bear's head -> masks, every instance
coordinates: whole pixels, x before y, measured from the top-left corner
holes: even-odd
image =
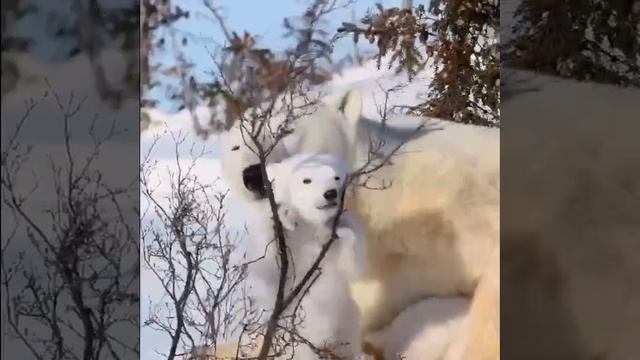
[[[246,129],[241,128],[240,122],[236,122],[229,131],[223,134],[221,138],[221,152],[222,174],[232,193],[248,201],[253,201],[262,199],[266,196],[262,177],[259,165],[259,158],[255,144],[249,136]],[[278,142],[267,157],[267,163],[279,161],[286,157],[288,154],[282,142]],[[267,148],[272,146],[275,142],[275,138],[269,131],[265,130],[260,136],[259,139],[263,147]]]
[[[280,215],[286,228],[291,228],[294,224],[295,219],[300,219],[315,225],[325,225],[333,219],[337,213],[343,186],[348,174],[349,168],[347,164],[334,156],[321,154],[299,154],[288,158],[279,163],[273,163],[268,166],[267,170],[269,178],[272,183],[275,200],[280,208]]]

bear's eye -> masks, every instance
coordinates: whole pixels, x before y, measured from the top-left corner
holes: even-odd
[[[235,151],[239,150],[240,146],[238,145],[234,146],[231,148],[231,151]]]
[[[340,179],[339,175],[338,177],[337,175],[335,178],[335,181],[339,181]]]
[[[303,178],[303,183],[305,184],[309,184],[311,183],[311,179],[307,178],[305,178],[304,180]]]

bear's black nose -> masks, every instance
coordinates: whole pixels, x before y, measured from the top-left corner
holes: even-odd
[[[329,200],[329,201],[334,200],[337,198],[338,194],[336,189],[332,189],[327,191],[323,194],[324,199]]]

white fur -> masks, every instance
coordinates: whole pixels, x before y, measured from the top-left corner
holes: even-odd
[[[276,202],[289,208],[289,210],[298,212],[301,217],[311,223],[323,224],[335,217],[338,203],[340,199],[338,194],[348,172],[346,164],[329,155],[299,154],[291,157],[279,163],[270,164],[268,170],[269,175],[273,180],[274,195]],[[330,201],[324,198],[323,194],[329,191],[335,192],[336,197]]]
[[[355,144],[361,118],[362,106],[362,99],[359,91],[353,91],[325,98],[323,102],[314,108],[311,113],[296,120],[293,126],[294,131],[288,140],[288,150],[293,154],[329,154],[339,159],[344,159],[351,167],[355,163],[357,154]]]
[[[272,293],[270,284],[277,280],[278,267],[275,261],[277,254],[276,244],[273,240],[273,227],[268,202],[246,188],[243,179],[243,170],[249,166],[259,164],[255,146],[248,135],[248,131],[240,126],[240,122],[236,122],[230,130],[222,135],[220,144],[221,152],[222,176],[229,187],[231,196],[239,200],[245,211],[243,215],[247,223],[246,261],[250,262],[248,269],[247,284],[251,287],[250,291],[256,302],[256,306],[262,309],[270,309],[273,305],[276,293]],[[282,143],[276,145],[267,158],[267,162],[280,161],[288,155]],[[274,145],[274,138],[269,132],[264,131],[261,137],[262,145],[267,147]]]
[[[292,266],[288,288],[299,282],[320,253],[323,245],[330,239],[333,221],[337,213],[340,193],[347,171],[347,166],[334,157],[327,155],[312,155],[303,154],[293,156],[280,163],[269,165],[268,171],[287,231],[286,235]],[[304,316],[303,322],[298,328],[300,334],[318,347],[329,346],[337,353],[348,358],[359,356],[361,351],[361,329],[358,309],[350,294],[350,281],[359,276],[364,268],[365,250],[362,234],[347,214],[343,214],[337,233],[338,237],[321,263],[321,274],[313,284],[308,293],[302,297],[301,304]],[[302,345],[295,349],[295,359],[312,359],[317,357],[308,346]],[[323,194],[333,190],[338,192],[335,199],[326,199]]]
[[[489,259],[489,255],[498,244],[499,224],[499,131],[432,120],[427,125],[426,134],[412,138],[403,149],[402,154],[393,158],[393,164],[382,169],[375,174],[376,178],[393,184],[391,188],[382,191],[357,188],[347,204],[366,228],[369,267],[366,280],[354,284],[352,293],[360,308],[365,331],[381,330],[390,324],[412,304],[434,296],[459,296],[472,297]],[[369,122],[355,121],[346,127],[352,130],[347,151],[340,152],[359,155],[366,151],[368,144],[360,132]],[[378,132],[385,137],[389,148],[406,138],[410,133],[392,129],[395,120],[409,119],[390,119],[386,132],[378,125],[367,129],[374,138]],[[303,120],[309,127],[322,126],[320,120],[340,117],[335,105],[329,105],[324,109],[332,115],[322,111]],[[430,332],[437,337],[437,328],[447,324],[438,322],[435,316],[431,324],[410,348],[430,347]],[[316,138],[298,146],[310,152],[321,148],[327,139]],[[358,106],[351,105],[350,119],[359,119]],[[357,104],[357,93],[351,93],[343,102]],[[453,335],[456,341],[462,341],[468,335],[466,330]],[[372,345],[379,348],[393,344],[380,345],[373,341]]]
[[[464,335],[470,303],[468,299],[460,297],[445,297],[441,298],[429,298],[407,308],[387,327],[371,336],[373,341],[384,348],[384,355],[386,359],[424,360],[462,360],[466,343]]]
[[[239,121],[232,126],[230,130],[222,135],[221,140],[221,152],[222,174],[223,178],[230,188],[232,194],[248,204],[253,204],[260,201],[257,196],[246,188],[243,181],[242,173],[245,168],[259,163],[259,159],[257,154],[255,145],[249,137],[247,130],[242,128]],[[283,143],[278,142],[267,158],[267,163],[279,161],[288,155]],[[273,145],[275,140],[271,133],[265,130],[260,137],[261,143],[265,148]]]

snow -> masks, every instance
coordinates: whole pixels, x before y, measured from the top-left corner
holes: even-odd
[[[156,136],[165,134],[169,131],[175,133],[192,133],[194,118],[201,124],[207,124],[212,114],[212,110],[208,106],[200,105],[194,109],[193,115],[186,109],[170,114],[165,113],[160,110],[152,108],[143,109],[142,111],[148,114],[150,122],[148,128],[141,132],[141,140],[143,143],[151,140]],[[190,140],[198,142],[198,139],[190,136]],[[215,139],[215,133],[213,139]]]

